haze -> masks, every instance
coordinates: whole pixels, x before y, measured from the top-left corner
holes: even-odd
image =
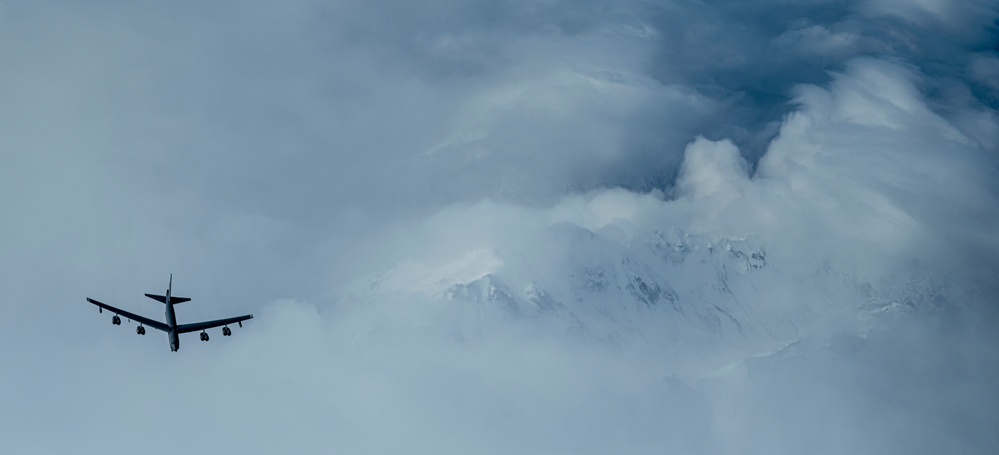
[[[172,453],[179,449],[239,453],[927,453],[999,453],[999,355],[996,316],[999,233],[999,8],[991,2],[933,0],[767,1],[529,1],[401,2],[344,0],[204,4],[200,2],[0,2],[0,288],[5,293],[0,325],[0,445],[4,453]],[[172,354],[160,332],[137,337],[133,325],[112,326],[85,296],[159,319],[163,308],[142,293],[162,293],[172,272],[175,293],[194,299],[177,307],[179,323],[253,312],[245,327],[203,343],[190,333]]]

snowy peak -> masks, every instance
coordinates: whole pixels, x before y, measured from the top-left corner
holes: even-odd
[[[403,261],[385,272],[369,280],[366,287],[370,294],[386,294],[411,293],[429,296],[440,296],[457,285],[468,284],[494,273],[504,264],[496,251],[488,249],[480,249],[468,252],[460,256],[446,260],[426,263],[409,260]]]
[[[709,339],[774,337],[785,341],[798,333],[796,315],[771,312],[754,288],[759,273],[765,273],[770,264],[767,254],[755,237],[711,238],[672,227],[648,231],[626,245],[570,223],[556,223],[541,233],[539,247],[507,251],[502,258],[495,248],[476,249],[443,261],[403,261],[354,290],[351,300],[358,304],[376,303],[389,294],[416,305],[424,301],[427,311],[442,311],[475,321],[461,326],[480,326],[512,320],[549,320],[578,334],[615,343],[637,341],[659,345],[681,342],[702,343]]]
[[[655,307],[661,305],[669,305],[676,309],[679,297],[666,278],[658,274],[648,266],[639,262],[631,255],[624,255],[615,262],[607,261],[592,265],[577,265],[568,275],[573,291],[574,301],[581,302],[595,299],[630,297],[626,301],[638,302],[647,307]]]
[[[444,294],[448,300],[473,304],[478,307],[483,308],[488,307],[499,312],[504,317],[519,317],[524,314],[523,303],[513,296],[506,286],[491,275],[487,275],[474,281],[463,284],[457,284],[447,289]]]
[[[665,263],[672,266],[680,266],[690,261],[710,262],[744,273],[765,268],[768,264],[766,252],[754,234],[739,238],[721,238],[713,240],[706,236],[695,235],[673,227],[661,230],[652,230],[643,237],[639,239],[635,248],[641,250],[648,250]]]

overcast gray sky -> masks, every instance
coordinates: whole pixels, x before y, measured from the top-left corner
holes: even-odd
[[[0,320],[0,445],[13,453],[201,450],[392,453],[921,453],[994,451],[999,355],[994,333],[999,216],[999,9],[993,2],[933,0],[767,1],[316,1],[267,2],[0,2],[0,284],[5,300]],[[431,288],[494,275],[511,286],[544,283],[556,296],[579,267],[637,248],[650,232],[672,228],[709,239],[750,238],[768,252],[771,269],[742,282],[754,310],[797,328],[796,336],[771,336],[772,349],[801,337],[802,361],[776,365],[729,355],[746,339],[717,338],[708,353],[754,373],[711,380],[684,346],[641,345],[621,350],[501,320],[489,335],[458,341]],[[137,338],[132,327],[114,327],[83,299],[90,296],[156,318],[163,309],[140,294],[162,291],[171,272],[176,293],[195,299],[177,308],[182,321],[255,313],[246,327],[206,344],[189,335],[172,354],[160,332]],[[915,309],[855,331],[858,306],[889,300]],[[714,278],[714,270],[682,266],[670,278],[679,290]],[[391,292],[356,293],[378,275]]]

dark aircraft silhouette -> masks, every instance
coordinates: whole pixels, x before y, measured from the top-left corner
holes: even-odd
[[[87,301],[99,307],[101,313],[104,308],[116,314],[112,318],[113,325],[121,325],[121,319],[118,315],[123,315],[132,320],[138,321],[140,325],[136,329],[136,334],[145,335],[144,324],[167,333],[170,345],[171,351],[177,351],[180,345],[179,334],[201,330],[200,337],[202,341],[209,341],[209,336],[204,330],[211,328],[222,326],[222,336],[231,336],[231,330],[227,325],[236,323],[242,328],[242,321],[252,319],[252,314],[217,320],[178,325],[173,305],[191,300],[190,298],[172,296],[172,273],[166,295],[145,294],[146,296],[165,304],[166,323],[161,322],[143,317],[114,307],[87,297]]]

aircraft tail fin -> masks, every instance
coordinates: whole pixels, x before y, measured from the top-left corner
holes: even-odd
[[[171,296],[170,300],[172,304],[176,304],[186,302],[191,300],[190,298]],[[166,297],[162,295],[148,294],[148,293],[144,295],[165,304],[166,302]]]

